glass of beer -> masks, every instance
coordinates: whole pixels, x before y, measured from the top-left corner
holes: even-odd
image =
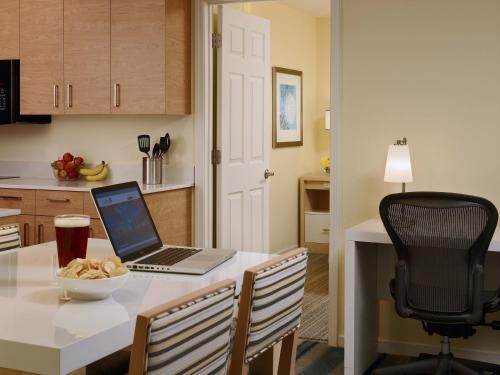
[[[59,267],[64,267],[75,258],[86,258],[87,246],[89,234],[90,217],[86,215],[81,215],[73,214],[71,215],[59,215],[54,218],[54,223],[55,227]]]

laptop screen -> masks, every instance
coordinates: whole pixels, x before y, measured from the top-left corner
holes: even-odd
[[[162,244],[138,186],[136,182],[122,184],[92,189],[93,198],[109,237],[113,245],[116,254],[123,259],[137,258],[148,253],[149,251],[159,249]]]

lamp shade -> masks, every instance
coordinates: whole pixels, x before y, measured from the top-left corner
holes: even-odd
[[[330,110],[326,110],[325,113],[325,130],[330,130]]]
[[[413,182],[412,170],[409,145],[389,145],[386,163],[384,180],[385,182],[402,183]]]

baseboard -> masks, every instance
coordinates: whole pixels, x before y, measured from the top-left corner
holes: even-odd
[[[293,246],[290,246],[286,248],[280,250],[274,253],[278,254],[282,254],[287,252],[290,251],[297,249],[300,246],[296,245],[291,245]]]
[[[441,348],[437,345],[432,345],[410,342],[397,341],[382,339],[378,339],[378,349],[379,353],[384,353],[388,354],[401,355],[415,357],[422,353],[433,354],[438,354]],[[453,346],[453,339],[452,341],[451,350],[455,357],[465,359],[500,365],[500,352],[496,351],[490,351],[471,349],[457,348]],[[339,347],[344,347],[344,335],[339,335],[338,338]]]

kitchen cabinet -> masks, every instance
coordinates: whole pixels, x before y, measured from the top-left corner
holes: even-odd
[[[37,215],[35,218],[35,239],[37,244],[48,242],[56,240],[56,236],[54,222],[54,217],[50,216],[41,216]]]
[[[111,112],[115,114],[158,114],[165,113],[165,11],[165,0],[111,0],[111,73],[112,95]]]
[[[166,0],[166,113],[181,115],[191,113],[191,1],[187,0]]]
[[[64,114],[63,91],[63,0],[20,0],[20,96],[20,109],[22,114]]]
[[[21,246],[30,246],[36,244],[35,237],[35,217],[32,215],[19,215],[15,216],[0,218],[0,225],[10,224],[14,224],[14,223],[19,225],[21,241]]]
[[[0,0],[0,60],[19,59],[19,0]]]
[[[89,192],[73,191],[9,189],[0,189],[0,207],[21,209],[21,215],[9,217],[0,218],[0,224],[16,223],[20,225],[23,246],[36,244],[55,240],[54,216],[62,214],[85,214],[91,216],[90,231],[90,238],[108,238]],[[192,188],[185,188],[143,195],[162,242],[174,245],[187,246],[192,245]]]
[[[103,114],[110,113],[110,0],[64,0],[64,72],[65,94],[65,114]]]

